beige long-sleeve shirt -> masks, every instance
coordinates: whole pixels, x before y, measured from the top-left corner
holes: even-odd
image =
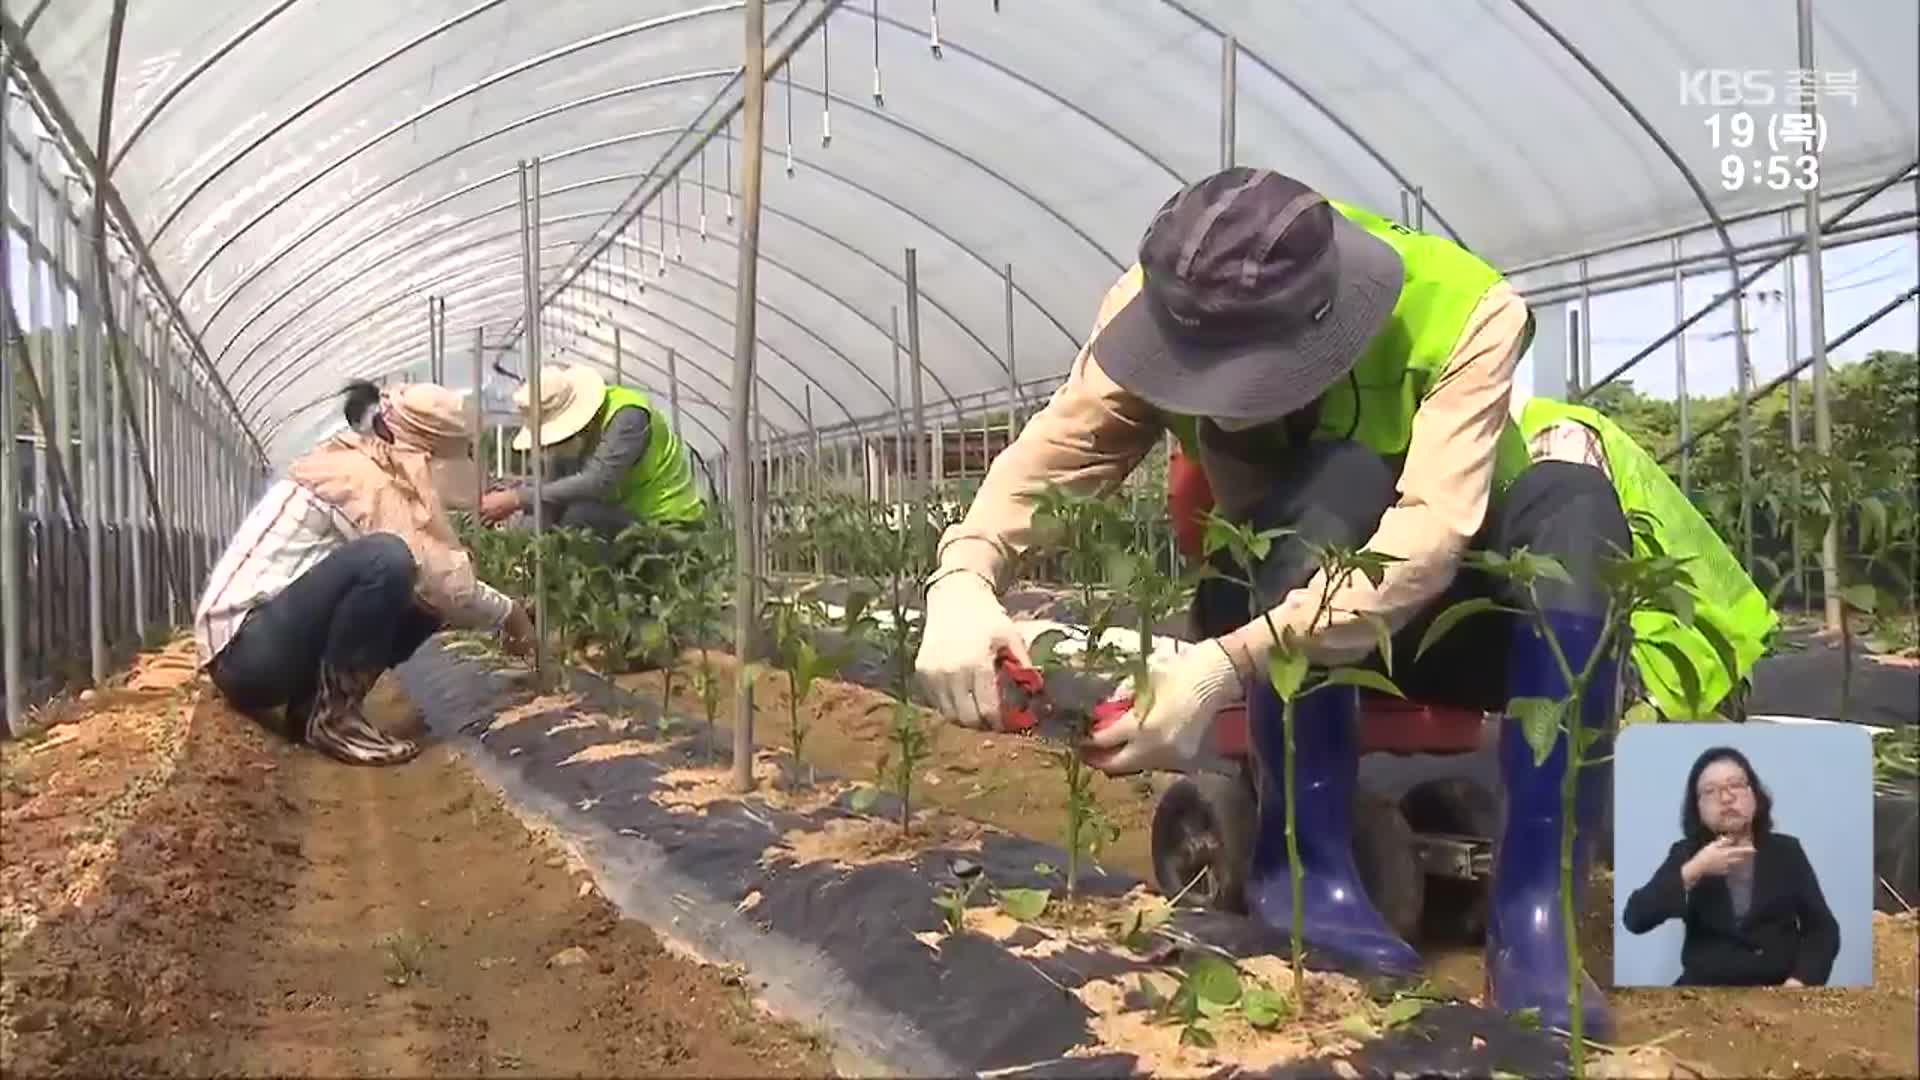
[[[1364,548],[1397,556],[1377,587],[1358,574],[1331,596],[1332,613],[1308,632],[1328,583],[1321,574],[1284,598],[1270,613],[1273,630],[1293,629],[1316,664],[1352,663],[1368,654],[1378,641],[1366,614],[1381,616],[1396,631],[1446,588],[1485,517],[1491,494],[1497,439],[1508,416],[1512,378],[1527,336],[1529,311],[1511,286],[1502,281],[1487,292],[1470,318],[1443,374],[1418,408],[1396,500]],[[939,569],[930,581],[953,572],[976,572],[1003,590],[1014,561],[1033,546],[1034,497],[1050,483],[1085,492],[1116,487],[1158,442],[1170,419],[1108,378],[1097,363],[1100,330],[1141,290],[1141,270],[1136,265],[1106,294],[1087,344],[1076,357],[1064,384],[991,466],[966,516],[941,537]],[[1222,513],[1231,519],[1264,495],[1261,472],[1206,460],[1210,484]],[[1220,639],[1245,678],[1260,670],[1275,641],[1266,619],[1258,618]]]

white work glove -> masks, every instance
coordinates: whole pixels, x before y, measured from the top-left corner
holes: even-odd
[[[1009,650],[1021,664],[1031,666],[1026,644],[986,579],[966,570],[941,576],[926,590],[924,635],[916,660],[916,673],[936,709],[957,724],[970,728],[1000,730],[1000,697],[995,661],[1001,649]]]
[[[1113,775],[1150,771],[1187,771],[1201,759],[1216,713],[1242,699],[1244,691],[1239,675],[1226,650],[1215,640],[1207,640],[1149,667],[1151,693],[1144,715],[1138,705],[1113,722],[1093,732],[1083,756],[1089,765]]]

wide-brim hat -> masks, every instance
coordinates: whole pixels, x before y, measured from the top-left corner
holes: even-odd
[[[589,425],[603,407],[607,386],[602,376],[587,366],[550,366],[540,368],[541,394],[541,446],[549,447],[573,438]],[[531,386],[524,382],[514,395],[514,402],[528,426],[516,434],[511,447],[516,451],[527,452],[533,445],[531,425]]]
[[[1118,385],[1159,408],[1178,415],[1235,420],[1278,419],[1312,403],[1349,372],[1396,307],[1405,277],[1399,252],[1337,211],[1323,196],[1299,181],[1268,169],[1233,168],[1204,179],[1167,200],[1148,229],[1140,247],[1141,291],[1102,328],[1092,346],[1095,361]]]

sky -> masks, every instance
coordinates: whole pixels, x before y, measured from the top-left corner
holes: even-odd
[[[1911,234],[1864,242],[1827,251],[1824,258],[1826,336],[1830,341],[1920,279],[1920,246]],[[1594,379],[1609,372],[1674,326],[1672,285],[1665,283],[1591,298],[1591,311]],[[1688,390],[1697,397],[1733,391],[1736,382],[1731,305],[1724,305],[1689,329],[1686,343]],[[1832,362],[1861,359],[1875,349],[1920,352],[1920,305],[1908,302],[1831,354]],[[1789,365],[1784,305],[1751,306],[1751,356],[1757,387],[1784,372]],[[1643,393],[1670,400],[1676,395],[1675,348],[1669,343],[1624,375]],[[1690,315],[1730,286],[1729,275],[1724,272],[1687,279],[1686,306]],[[1810,355],[1805,259],[1795,259],[1799,357]],[[1533,395],[1534,374],[1531,354],[1524,359],[1516,379],[1516,397]],[[1778,290],[1784,286],[1785,264],[1754,281],[1751,290]]]

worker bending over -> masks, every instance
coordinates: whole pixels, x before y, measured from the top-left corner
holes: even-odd
[[[584,366],[541,368],[541,444],[557,477],[543,482],[544,521],[551,526],[589,530],[609,542],[634,523],[645,522],[688,530],[702,521],[706,508],[694,478],[689,453],[665,415],[645,393],[623,386],[609,386],[596,371]],[[480,517],[495,523],[532,508],[532,488],[522,485],[489,493],[481,500]],[[514,398],[527,426],[515,437],[513,449],[524,452],[533,447],[530,389],[523,385]]]
[[[1396,680],[1411,699],[1499,712],[1511,697],[1563,697],[1567,691],[1547,642],[1526,622],[1493,613],[1467,620],[1418,661],[1409,661],[1427,624],[1452,603],[1482,595],[1513,603],[1500,583],[1461,567],[1466,552],[1528,550],[1560,560],[1572,582],[1541,581],[1538,600],[1576,671],[1595,650],[1605,607],[1601,560],[1632,548],[1628,520],[1609,476],[1589,463],[1533,461],[1508,409],[1515,367],[1533,332],[1527,305],[1495,269],[1460,246],[1327,198],[1292,177],[1266,170],[1234,167],[1179,191],[1147,227],[1137,261],[1110,291],[1064,385],[993,464],[965,518],[945,533],[928,587],[918,671],[937,706],[963,726],[998,726],[995,652],[1025,649],[999,598],[1015,558],[1033,548],[1035,495],[1051,483],[1082,491],[1115,488],[1169,430],[1202,469],[1225,518],[1297,533],[1275,544],[1256,574],[1263,596],[1277,599],[1268,626],[1242,587],[1212,579],[1195,600],[1203,641],[1152,673],[1150,704],[1100,732],[1088,760],[1111,773],[1185,769],[1197,760],[1217,710],[1247,700],[1261,807],[1246,900],[1259,919],[1284,929],[1291,921],[1279,702],[1265,675],[1276,629],[1295,631],[1315,665],[1361,664],[1376,650],[1375,615],[1395,629]],[[1412,975],[1422,962],[1366,898],[1352,855],[1352,810],[1359,756],[1356,693],[1329,689],[1302,698],[1296,711],[1296,790],[1306,943],[1317,953],[1374,973]],[[1508,802],[1492,888],[1487,948],[1490,1006],[1540,1009],[1544,1022],[1565,1025],[1569,1008],[1557,869],[1566,738],[1537,766],[1516,720],[1505,720],[1500,754]],[[1377,586],[1357,575],[1334,593],[1329,614],[1308,634],[1324,585],[1304,540],[1396,555]],[[1618,665],[1603,658],[1574,720],[1601,733],[1591,755],[1608,755],[1618,688]],[[1608,795],[1608,768],[1586,767],[1579,779],[1577,881]],[[1605,1004],[1590,984],[1583,995],[1590,1030],[1606,1030]]]

